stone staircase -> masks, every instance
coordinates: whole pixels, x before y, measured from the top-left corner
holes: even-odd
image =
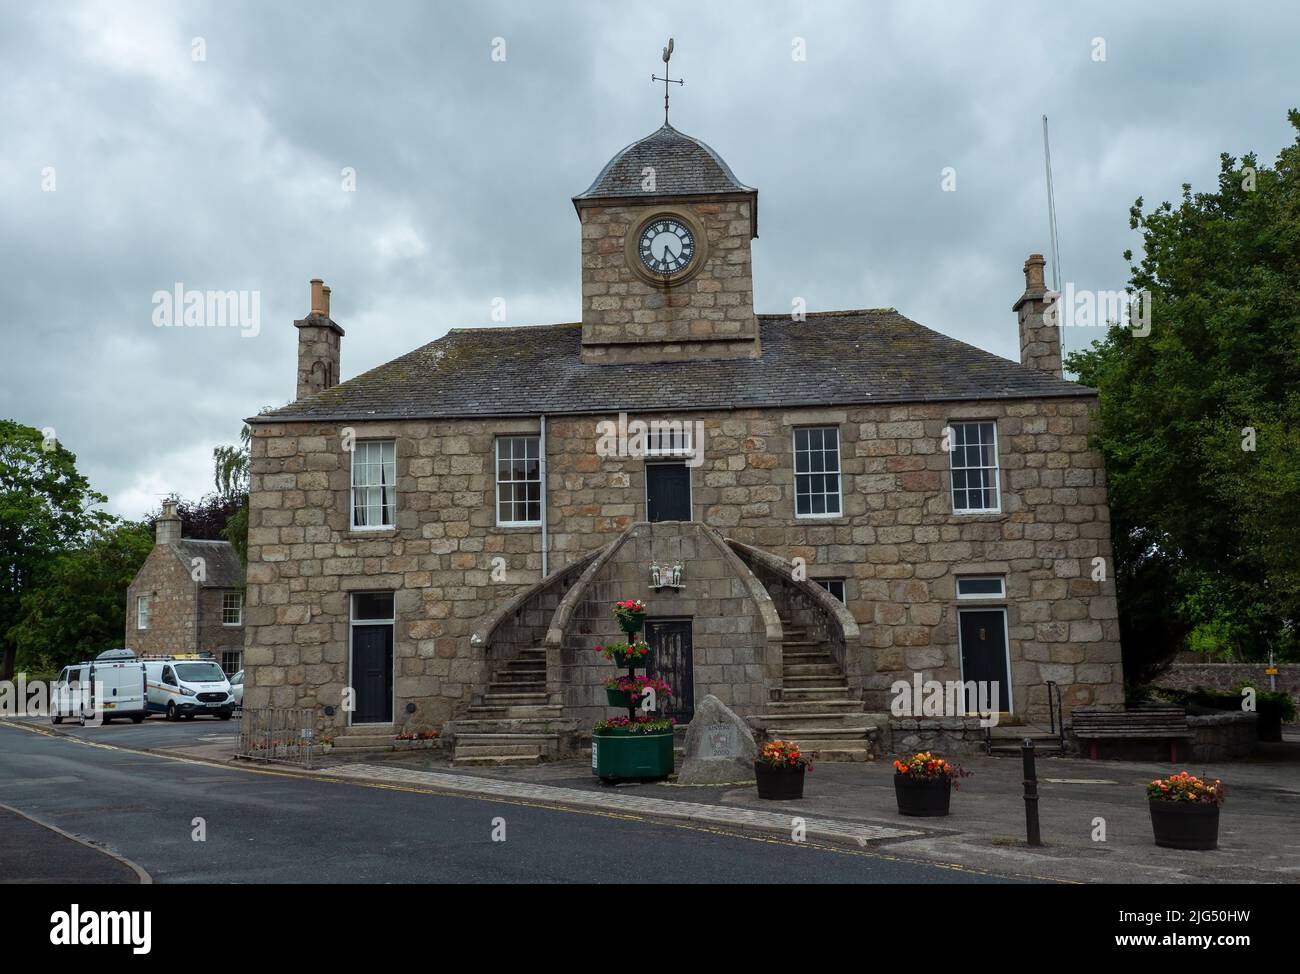
[[[576,730],[576,721],[563,719],[561,705],[547,703],[545,650],[541,647],[521,651],[520,655],[497,665],[486,691],[469,707],[465,718],[455,720],[444,727],[444,734],[452,738],[451,763],[452,767],[534,765],[560,756],[566,742]]]
[[[823,646],[809,638],[805,629],[796,627],[783,618],[783,691],[780,700],[767,704],[765,712],[749,718],[751,725],[763,731],[759,741],[775,738],[793,740],[815,760],[835,762],[866,761],[875,758],[873,738],[878,738],[879,728],[888,723],[888,716],[864,712],[862,702],[850,696],[847,679],[842,669]]]
[[[364,723],[349,726],[338,734],[333,740],[333,750],[343,752],[363,752],[392,750],[397,731],[393,723]]]
[[[1021,744],[1027,738],[1032,739],[1036,756],[1062,756],[1060,735],[1052,732],[1048,726],[1031,724],[999,724],[988,729],[985,744],[986,753],[993,755],[1021,757]]]

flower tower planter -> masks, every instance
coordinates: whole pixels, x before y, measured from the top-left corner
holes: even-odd
[[[606,694],[610,705],[626,707],[627,715],[598,721],[592,734],[592,770],[603,782],[612,783],[625,780],[653,780],[665,778],[672,773],[674,766],[673,739],[673,720],[640,709],[649,691],[653,691],[656,711],[663,700],[671,696],[671,688],[662,681],[636,674],[636,670],[645,668],[649,661],[649,647],[637,637],[645,623],[645,604],[639,601],[627,600],[615,603],[614,612],[620,627],[627,635],[628,643],[596,648],[604,655],[626,669],[626,675],[606,682]]]

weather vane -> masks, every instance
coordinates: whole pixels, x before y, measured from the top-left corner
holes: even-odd
[[[684,79],[672,79],[668,77],[668,64],[673,51],[673,39],[670,38],[667,45],[663,50],[662,57],[665,67],[665,77],[661,78],[652,73],[652,81],[664,81],[664,99],[665,125],[668,125],[669,99],[669,83],[684,85]]]

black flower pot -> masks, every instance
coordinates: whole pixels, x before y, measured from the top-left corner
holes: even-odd
[[[949,775],[940,775],[929,778],[919,778],[895,773],[894,780],[896,796],[899,814],[920,817],[945,816],[949,814],[952,780]]]
[[[1161,847],[1188,850],[1216,850],[1220,810],[1217,804],[1202,802],[1149,800],[1155,844]]]
[[[758,796],[763,799],[780,800],[802,799],[806,768],[802,766],[796,767],[777,767],[761,761],[755,761],[754,765]]]

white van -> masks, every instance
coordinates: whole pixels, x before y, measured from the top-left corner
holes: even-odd
[[[230,720],[234,709],[234,699],[226,675],[209,653],[160,657],[146,656],[144,662],[147,678],[148,709],[152,712],[164,714],[169,721],[182,717],[190,720],[197,714],[207,714],[223,720]]]
[[[76,719],[82,724],[99,715],[105,724],[117,717],[129,718],[136,723],[143,721],[148,714],[145,670],[143,662],[129,649],[115,649],[99,654],[94,661],[74,664],[64,668],[56,681],[51,701],[51,721],[57,725],[64,719]]]

